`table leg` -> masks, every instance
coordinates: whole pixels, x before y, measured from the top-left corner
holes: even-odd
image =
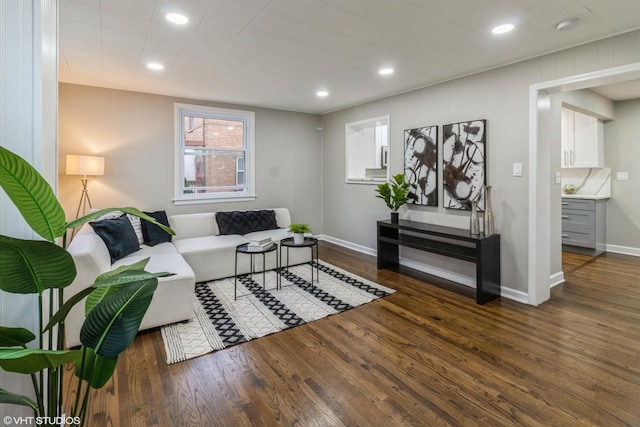
[[[263,257],[263,291],[266,291],[266,262],[266,255],[263,251],[262,255]]]
[[[314,272],[313,259],[314,261],[313,254],[313,246],[310,246],[311,254],[311,261],[310,265],[311,269],[311,282],[313,285],[314,279]]]
[[[238,254],[236,250],[235,257],[234,278],[234,300],[238,299],[237,298],[237,264]]]
[[[319,284],[319,245],[316,243],[315,247],[316,251],[316,279]],[[313,249],[312,251],[312,256],[313,254]]]

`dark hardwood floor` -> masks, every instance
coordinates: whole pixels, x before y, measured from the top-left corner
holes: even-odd
[[[552,289],[552,300],[536,308],[502,298],[482,306],[475,304],[472,290],[411,271],[377,271],[375,259],[323,242],[320,247],[320,258],[359,275],[398,290],[394,294],[347,312],[168,367],[159,330],[141,334],[127,351],[121,355],[114,379],[93,395],[90,426],[399,426],[404,425],[427,426],[452,425],[467,426],[639,426],[640,418],[640,258],[609,254],[594,258],[564,253],[563,265],[567,282]]]

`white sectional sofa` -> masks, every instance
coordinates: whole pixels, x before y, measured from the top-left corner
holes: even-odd
[[[112,264],[110,254],[105,243],[93,230],[91,226],[85,225],[74,238],[68,248],[76,263],[77,277],[65,291],[65,297],[69,298],[82,289],[92,284],[99,275],[119,266],[131,264],[145,258],[150,257],[146,270],[152,272],[167,271],[175,275],[159,278],[159,283],[150,306],[139,328],[143,330],[193,318],[193,300],[195,283],[233,276],[235,267],[235,247],[254,239],[269,237],[276,242],[291,235],[286,231],[292,220],[287,208],[270,209],[275,212],[278,228],[243,234],[221,234],[216,220],[215,212],[175,215],[169,217],[169,225],[175,232],[171,242],[160,243],[154,246],[140,245],[140,249]],[[69,348],[80,344],[79,335],[84,318],[84,301],[75,306],[68,316],[66,323],[66,343]],[[310,252],[303,250],[291,251],[290,265],[310,261]],[[248,273],[250,269],[249,256],[240,255],[238,259],[238,274]],[[267,269],[276,268],[275,254],[266,254]],[[256,268],[262,269],[261,257],[256,257]]]

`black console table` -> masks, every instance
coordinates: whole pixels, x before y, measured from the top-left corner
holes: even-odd
[[[476,293],[476,303],[484,304],[500,296],[500,236],[496,234],[491,236],[473,235],[467,230],[406,220],[401,220],[396,224],[386,220],[379,220],[377,224],[377,265],[379,269],[397,267],[399,263],[399,247],[403,246],[412,248],[475,263],[477,280]]]

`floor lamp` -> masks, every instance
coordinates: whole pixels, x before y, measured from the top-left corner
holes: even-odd
[[[87,206],[92,210],[92,206],[87,189],[88,176],[100,176],[104,175],[104,157],[77,155],[66,155],[66,175],[80,175],[82,176],[81,180],[83,188],[76,214],[76,219],[79,218],[81,211],[83,216],[86,214]]]

